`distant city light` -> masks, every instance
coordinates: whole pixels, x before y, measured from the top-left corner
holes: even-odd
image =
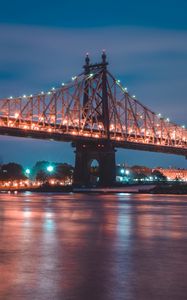
[[[128,171],[127,169],[125,172],[126,175],[129,175],[130,173],[129,169]]]
[[[123,169],[121,169],[120,172],[121,174],[125,174],[125,170]]]

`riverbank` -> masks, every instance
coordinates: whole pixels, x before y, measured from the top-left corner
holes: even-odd
[[[88,194],[90,193],[107,194],[126,193],[159,194],[178,194],[187,195],[187,184],[183,184],[177,183],[178,184],[171,183],[173,184],[169,184],[165,183],[167,184],[154,184],[144,185],[129,185],[113,187],[109,187],[101,188],[97,187],[91,188],[93,187],[87,188],[79,188],[71,186],[60,186],[45,185],[38,187],[28,187],[16,189],[17,188],[6,188],[0,189],[1,194],[2,193],[21,193],[25,192],[44,193],[84,193]]]
[[[18,193],[29,192],[40,193],[45,192],[43,193],[49,192],[53,193],[58,192],[73,192],[73,187],[71,186],[63,186],[57,185],[59,186],[45,185],[41,185],[43,186],[35,187],[26,187],[18,188],[14,187],[2,188],[0,190],[1,193]]]
[[[153,188],[149,190],[149,193],[158,194],[172,194],[187,195],[187,184],[183,185],[185,184],[172,184],[170,185],[158,185]]]

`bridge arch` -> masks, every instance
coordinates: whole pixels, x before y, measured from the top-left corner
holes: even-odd
[[[100,161],[98,159],[95,158],[91,159],[88,163],[88,168],[90,184],[93,185],[97,185],[99,184],[100,176]]]
[[[104,186],[110,186],[115,183],[115,150],[111,143],[107,143],[99,144],[90,142],[85,144],[85,143],[78,142],[73,145],[76,149],[75,154],[75,161],[74,182],[75,186],[91,186],[95,185]],[[91,167],[98,167],[94,175],[91,171]]]

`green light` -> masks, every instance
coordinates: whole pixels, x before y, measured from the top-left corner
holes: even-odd
[[[31,172],[30,169],[27,168],[25,171],[25,172],[28,176]]]
[[[52,171],[53,173],[54,167],[50,165],[47,167],[47,171],[51,173]]]

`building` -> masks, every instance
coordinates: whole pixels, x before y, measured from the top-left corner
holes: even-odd
[[[158,170],[160,172],[165,176],[166,176],[168,180],[176,180],[176,179],[178,180],[187,181],[187,169],[179,169],[171,168],[167,169],[161,168],[157,168],[154,170]]]

